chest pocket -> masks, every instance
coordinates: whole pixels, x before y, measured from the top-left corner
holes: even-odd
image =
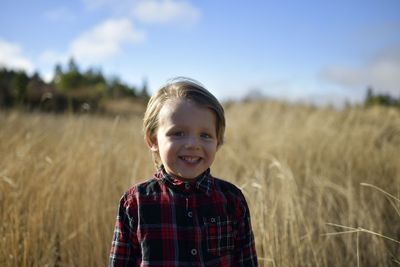
[[[234,248],[234,236],[233,221],[229,217],[225,216],[219,216],[215,217],[204,217],[203,220],[205,229],[207,246],[207,251],[212,254],[216,255],[220,255]]]

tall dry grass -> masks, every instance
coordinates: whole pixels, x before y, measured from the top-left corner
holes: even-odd
[[[226,108],[228,125],[225,144],[218,153],[213,169],[214,175],[232,181],[243,189],[250,206],[260,266],[400,266],[400,189],[400,111],[385,109],[352,109],[338,111],[268,102],[232,104]],[[140,117],[124,118],[103,118],[92,116],[64,116],[11,113],[0,113],[0,266],[103,266],[107,264],[118,199],[131,184],[148,178],[153,170],[150,154],[142,141]]]

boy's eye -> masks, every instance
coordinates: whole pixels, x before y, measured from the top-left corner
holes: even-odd
[[[184,134],[184,132],[180,131],[176,131],[178,132],[173,132],[172,135],[175,136],[183,136]]]
[[[213,137],[209,134],[207,133],[206,133],[202,133],[201,136],[203,138],[207,138],[208,139]]]

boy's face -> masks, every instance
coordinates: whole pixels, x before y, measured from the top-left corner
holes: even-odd
[[[149,145],[152,151],[158,153],[161,161],[167,173],[178,177],[182,179],[192,179],[198,176],[212,165],[218,147],[217,144],[216,119],[214,112],[208,108],[202,107],[189,100],[167,100],[161,109],[159,115],[159,126],[153,139],[149,141]]]

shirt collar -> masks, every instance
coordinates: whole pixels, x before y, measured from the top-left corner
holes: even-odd
[[[186,183],[190,183],[193,187],[207,194],[208,196],[211,192],[213,187],[213,181],[212,177],[210,173],[210,169],[208,169],[192,181],[187,182],[179,179],[171,175],[166,172],[163,166],[161,166],[157,172],[155,174],[155,179],[160,180],[168,185],[170,185],[177,188],[184,188]]]

